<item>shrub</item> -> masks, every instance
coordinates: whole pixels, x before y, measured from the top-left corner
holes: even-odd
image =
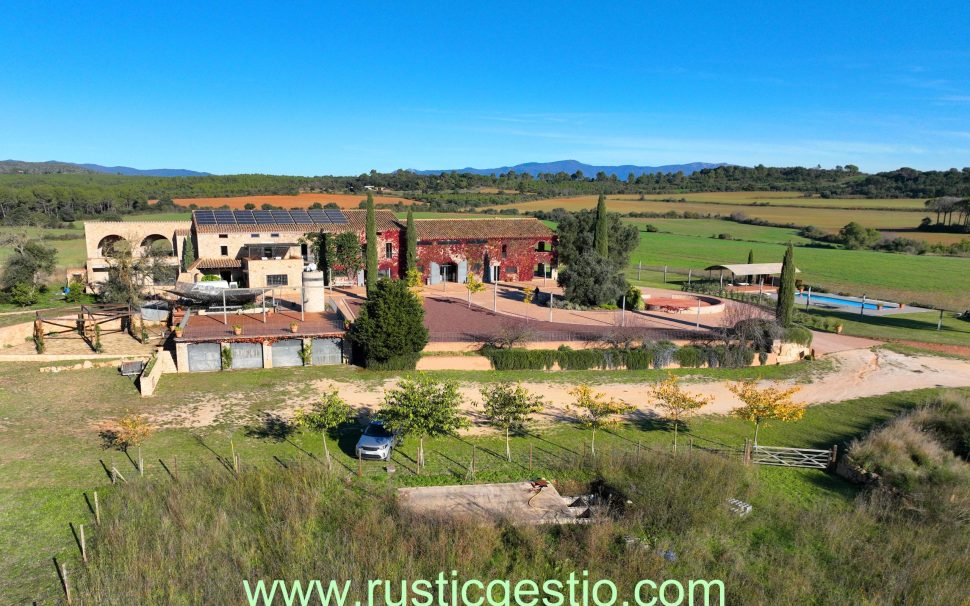
[[[13,304],[22,307],[28,307],[35,304],[39,301],[39,292],[37,287],[31,283],[22,282],[14,285],[10,290],[8,300]]]
[[[428,332],[424,325],[424,310],[420,301],[404,281],[381,279],[368,294],[368,298],[348,333],[348,337],[355,347],[355,354],[368,367],[405,364],[412,368],[428,339]]]
[[[789,343],[795,343],[804,346],[808,346],[812,344],[813,335],[810,330],[802,326],[792,326],[785,329],[782,335],[782,341]]]
[[[677,349],[676,345],[668,341],[659,341],[652,349],[653,367],[659,369],[666,368],[672,362],[674,353]]]
[[[628,282],[625,292],[624,291],[626,309],[633,310],[638,310],[643,308],[644,304],[642,294],[640,288]],[[622,299],[616,302],[618,306],[622,306],[624,303]]]
[[[494,370],[542,370],[551,368],[556,361],[557,350],[531,350],[523,349],[486,347],[481,350],[482,355],[488,357]]]
[[[204,275],[201,279],[202,282],[221,281],[221,277],[217,275],[211,274],[206,274],[208,275]]]
[[[688,345],[678,349],[674,354],[674,360],[683,368],[697,368],[703,366],[705,362],[705,352],[701,347],[694,345]]]
[[[641,348],[641,349],[630,350],[626,352],[626,366],[628,370],[641,370],[648,369],[653,362],[653,351]]]
[[[232,368],[233,358],[232,349],[227,346],[223,346],[221,350],[221,361],[222,369],[226,370]]]

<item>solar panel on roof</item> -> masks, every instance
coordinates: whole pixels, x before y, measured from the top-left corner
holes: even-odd
[[[314,224],[330,224],[331,222],[326,214],[323,210],[308,210],[307,213]]]
[[[291,211],[290,215],[294,222],[300,224],[309,224],[313,223],[313,222],[309,215],[304,211]]]
[[[327,210],[326,213],[331,222],[335,224],[347,224],[348,220],[342,211],[338,210]]]
[[[257,224],[273,224],[273,219],[271,213],[268,211],[253,211],[254,218]]]
[[[291,224],[295,222],[292,217],[288,211],[271,211],[272,215],[274,221],[281,224]]]

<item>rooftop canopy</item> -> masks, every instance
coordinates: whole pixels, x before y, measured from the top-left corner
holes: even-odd
[[[782,263],[755,263],[751,264],[741,264],[713,265],[706,268],[707,271],[721,270],[725,270],[730,272],[737,276],[764,275],[777,275],[781,273],[782,269]],[[796,273],[800,273],[799,269],[795,268]]]

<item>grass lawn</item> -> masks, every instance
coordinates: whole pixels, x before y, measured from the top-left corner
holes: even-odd
[[[968,306],[967,294],[970,290],[970,258],[909,255],[878,252],[806,247],[798,247],[795,251],[795,262],[805,283],[823,287],[832,292],[845,292],[859,296],[866,293],[870,297],[905,303],[922,302],[939,305],[949,309],[961,309]],[[644,265],[693,268],[696,276],[705,267],[716,264],[745,263],[749,250],[754,250],[755,262],[780,262],[784,254],[784,245],[776,243],[735,241],[671,234],[641,232],[640,243],[632,255],[628,277],[635,278],[637,261],[642,261]],[[657,285],[657,276],[652,276],[643,283]],[[674,279],[686,281],[686,276],[670,276]]]
[[[238,417],[220,417],[215,425],[193,429],[163,429],[151,436],[142,448],[148,476],[166,474],[160,460],[185,472],[229,456],[231,445],[246,464],[274,465],[274,460],[319,460],[322,450],[320,434],[291,432],[258,419],[258,412],[278,405],[280,394],[297,394],[311,402],[317,395],[308,386],[306,372],[316,368],[168,376],[154,398],[140,399],[130,381],[108,368],[40,375],[36,364],[7,364],[0,367],[0,540],[6,547],[0,559],[5,573],[0,581],[0,592],[12,603],[46,602],[58,596],[51,556],[76,567],[76,550],[68,524],[91,520],[83,494],[97,488],[103,496],[111,489],[100,461],[118,468],[129,481],[137,481],[135,468],[124,453],[103,448],[99,433],[102,422],[120,417],[125,411],[156,416],[192,400],[204,405],[206,394],[233,395],[245,412]],[[591,433],[565,424],[537,434],[515,438],[513,464],[502,460],[502,440],[496,436],[433,439],[426,442],[428,467],[422,476],[413,475],[416,441],[407,441],[396,455],[397,475],[390,479],[379,463],[365,463],[363,472],[377,481],[407,484],[464,482],[472,444],[477,445],[476,481],[523,479],[540,473],[564,458],[583,451]],[[928,395],[925,391],[813,407],[800,423],[770,425],[762,430],[763,444],[827,447],[845,441]],[[845,503],[855,490],[822,472],[761,469],[759,473],[778,488],[777,495],[802,504],[823,500]],[[599,453],[631,451],[639,441],[645,447],[668,448],[672,434],[665,424],[646,418],[596,435]],[[692,420],[689,431],[696,445],[737,445],[752,432],[750,425],[724,416]],[[351,455],[357,433],[350,430],[329,438],[338,466],[348,474],[357,470]],[[326,376],[338,381],[382,379],[386,373],[365,373],[342,368],[316,372],[311,378]],[[536,377],[536,373],[494,373],[492,379]],[[440,373],[461,380],[481,379],[479,373]],[[612,380],[636,373],[585,373],[587,378],[612,376]],[[579,373],[549,373],[546,377],[580,377]],[[528,470],[528,448],[532,444],[532,470]]]
[[[857,313],[835,312],[810,308],[808,314],[812,316],[835,318],[844,325],[844,334],[862,337],[889,340],[903,340],[954,345],[970,346],[970,322],[956,318],[955,313],[944,312],[941,329],[937,330],[939,314],[935,312],[923,313],[897,314],[882,316],[861,316]]]

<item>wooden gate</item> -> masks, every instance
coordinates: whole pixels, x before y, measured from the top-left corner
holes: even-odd
[[[746,442],[744,456],[747,462],[763,465],[825,469],[835,464],[838,447],[834,446],[829,450],[800,448],[776,447],[753,445]]]

